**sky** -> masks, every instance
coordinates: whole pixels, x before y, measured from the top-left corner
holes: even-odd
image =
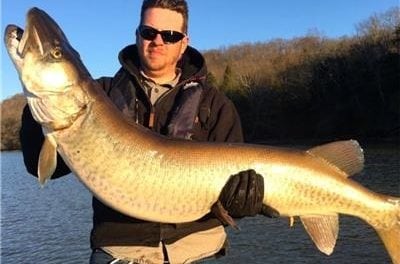
[[[399,0],[277,0],[273,1],[261,0],[248,1],[230,0],[187,0],[189,7],[189,31],[190,45],[202,51],[221,48],[244,43],[266,42],[278,38],[288,39],[304,36],[311,32],[318,32],[327,37],[332,38],[355,35],[357,24],[367,19],[372,15],[387,11],[390,7],[399,6]],[[134,43],[134,33],[139,21],[141,0],[5,0],[1,0],[1,33],[3,37],[5,26],[12,23],[24,28],[25,20],[25,15],[29,8],[36,6],[44,10],[57,21],[63,30],[73,47],[79,52],[84,63],[94,78],[105,76],[113,76],[120,66],[117,56],[120,50],[127,45]],[[0,101],[22,92],[21,85],[16,71],[8,55],[2,42],[1,46]]]

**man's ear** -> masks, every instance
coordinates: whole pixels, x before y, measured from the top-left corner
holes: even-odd
[[[182,56],[189,44],[189,38],[190,37],[186,36],[182,39],[182,42],[180,54]]]

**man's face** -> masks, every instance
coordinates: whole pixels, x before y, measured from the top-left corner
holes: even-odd
[[[165,43],[159,33],[154,40],[146,40],[137,32],[136,38],[142,69],[149,77],[168,80],[168,78],[175,76],[176,68],[176,64],[185,50],[188,44],[188,37],[186,36],[181,40],[175,43]],[[166,9],[158,8],[150,8],[145,11],[143,18],[142,25],[151,27],[160,31],[165,30],[170,30],[182,32],[183,16],[177,12]]]

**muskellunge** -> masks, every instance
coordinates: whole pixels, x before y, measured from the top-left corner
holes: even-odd
[[[278,211],[281,216],[300,217],[306,229],[319,249],[327,254],[332,253],[338,235],[338,214],[345,214],[360,218],[368,223],[378,232],[394,263],[400,264],[400,199],[371,192],[348,177],[363,170],[364,159],[363,152],[357,142],[352,140],[335,142],[303,151],[248,144],[219,144],[170,139],[159,135],[126,120],[122,114],[109,100],[103,91],[92,78],[88,71],[56,22],[42,10],[33,7],[28,13],[25,30],[21,38],[17,34],[19,27],[12,25],[8,26],[5,33],[5,41],[9,54],[15,65],[20,77],[28,103],[36,121],[42,125],[46,139],[41,152],[39,163],[39,179],[41,183],[51,176],[56,165],[57,151],[82,183],[100,200],[111,207],[129,216],[157,222],[181,223],[195,220],[207,214],[218,199],[221,190],[231,175],[243,170],[254,169],[264,177],[266,189],[264,203]]]

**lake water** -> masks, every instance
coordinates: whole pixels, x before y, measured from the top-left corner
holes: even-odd
[[[35,177],[29,176],[24,169],[21,152],[1,152],[1,263],[69,264],[87,263],[90,254],[89,243],[89,234],[91,227],[91,194],[71,175],[50,182],[44,188],[40,188]],[[374,264],[391,263],[375,231],[356,218],[344,216],[340,218],[340,227],[339,238],[334,253],[329,257],[319,253],[298,221],[293,228],[289,228],[287,219],[273,219],[257,216],[258,217],[239,220],[240,231],[235,231],[228,228],[231,243],[231,247],[227,257],[206,263],[270,263],[289,264],[306,263]],[[400,150],[398,146],[378,146],[365,149],[366,165],[364,172],[354,178],[373,191],[400,196]]]

